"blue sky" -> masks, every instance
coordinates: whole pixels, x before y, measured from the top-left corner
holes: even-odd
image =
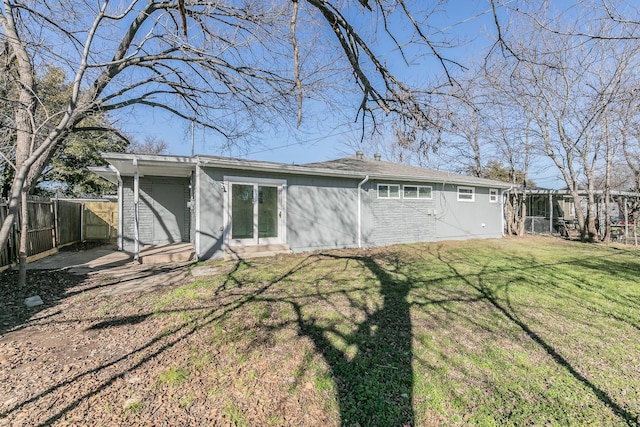
[[[165,140],[169,146],[167,154],[190,155],[193,147],[195,154],[219,155],[288,163],[303,163],[327,160],[352,155],[360,142],[360,124],[354,123],[358,99],[354,99],[354,105],[345,107],[346,113],[337,116],[321,106],[305,105],[305,120],[299,130],[292,126],[276,125],[255,136],[248,145],[231,149],[225,148],[225,142],[220,135],[206,132],[200,127],[196,126],[192,135],[190,124],[159,109],[137,109],[120,116],[120,126],[135,139],[142,141],[149,135]],[[458,39],[460,45],[454,48],[442,50],[443,55],[464,65],[476,60],[492,42],[491,38],[495,31],[492,14],[486,0],[451,1],[443,11],[433,15],[429,22],[433,28]],[[437,75],[441,74],[441,67],[430,54],[413,57],[411,67],[400,67],[397,73],[402,79],[428,86]],[[538,169],[531,170],[534,180],[540,185],[557,187],[555,173],[548,165],[538,164]],[[370,143],[366,134],[364,144]],[[382,53],[384,44],[378,47]],[[389,58],[394,57],[391,50]]]

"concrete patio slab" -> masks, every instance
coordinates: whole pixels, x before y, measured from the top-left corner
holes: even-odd
[[[62,270],[73,274],[87,276],[97,280],[95,288],[102,294],[119,294],[133,292],[147,292],[162,288],[188,283],[194,280],[190,270],[191,261],[171,261],[169,257],[163,264],[142,264],[133,261],[132,255],[126,252],[118,251],[115,246],[102,246],[81,251],[61,251],[50,256],[33,262],[27,265],[28,270]]]
[[[125,252],[117,251],[115,245],[107,245],[80,251],[68,251],[62,250],[48,257],[27,264],[27,270],[53,270],[84,269],[97,270],[124,265],[132,260],[131,255]]]

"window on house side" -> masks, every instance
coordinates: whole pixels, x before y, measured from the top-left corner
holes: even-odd
[[[403,185],[403,197],[406,199],[417,199],[418,197],[418,187],[416,186],[409,186],[405,185],[404,187]]]
[[[432,188],[428,186],[412,186],[405,185],[403,188],[403,197],[406,199],[432,199]]]
[[[378,198],[389,198],[396,199],[400,197],[400,186],[396,184],[378,184]]]
[[[498,190],[496,189],[490,189],[489,192],[489,199],[490,203],[497,203],[498,201]]]
[[[473,202],[475,199],[475,189],[472,187],[458,187],[457,190],[457,201]]]
[[[419,189],[418,197],[422,199],[432,199],[432,187],[426,186],[421,186],[417,188]]]

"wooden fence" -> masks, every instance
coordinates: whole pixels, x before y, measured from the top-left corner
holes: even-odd
[[[9,238],[8,243],[4,248],[0,248],[0,270],[2,270],[4,266],[10,265],[17,257],[17,250],[16,245],[17,237],[15,227],[13,227],[10,234]],[[8,209],[7,204],[0,199],[0,224],[4,223],[4,219],[6,218]]]
[[[113,201],[93,200],[83,201],[82,236],[82,240],[87,241],[94,241],[115,242],[117,238],[118,210],[118,203]]]
[[[59,247],[80,241],[81,237],[82,204],[75,201],[55,199],[54,212],[56,220],[56,242]]]
[[[27,255],[29,259],[33,260],[57,251],[61,247],[81,241],[100,241],[105,242],[114,241],[117,237],[117,202],[104,200],[93,200],[51,199],[34,196],[30,196],[28,200]],[[15,221],[8,243],[0,252],[0,271],[17,262],[18,257],[19,223]],[[7,203],[0,200],[0,225],[7,216]]]
[[[27,257],[31,257],[37,254],[45,253],[56,247],[55,224],[54,210],[52,201],[46,198],[36,197],[31,196],[28,200],[27,204],[28,208],[27,247]]]

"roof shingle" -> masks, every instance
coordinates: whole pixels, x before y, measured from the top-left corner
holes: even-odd
[[[498,181],[481,178],[422,168],[403,164],[365,158],[349,157],[329,161],[309,163],[300,166],[316,169],[320,169],[349,172],[357,172],[364,175],[368,175],[372,178],[388,179],[413,179],[423,181],[435,180],[439,182],[448,182],[456,184],[461,184],[491,186],[502,188],[506,188],[512,185],[510,184]]]

